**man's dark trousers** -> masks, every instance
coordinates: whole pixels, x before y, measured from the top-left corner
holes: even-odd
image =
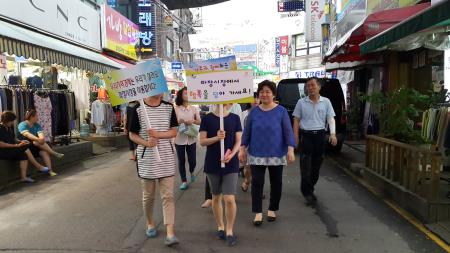
[[[301,149],[300,156],[301,185],[301,191],[304,197],[312,196],[314,192],[314,187],[318,181],[319,177],[320,168],[323,160],[325,144],[325,140],[326,134],[325,130],[313,131],[305,131],[301,130],[301,134],[300,149]]]

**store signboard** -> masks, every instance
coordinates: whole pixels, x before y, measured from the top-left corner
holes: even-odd
[[[189,75],[194,75],[215,72],[224,71],[237,70],[236,56],[228,56],[226,57],[211,59],[203,61],[199,61],[188,63],[185,67],[187,77]]]
[[[275,41],[275,64],[278,69],[280,66],[280,37],[277,37]]]
[[[104,75],[104,79],[106,84],[106,88],[110,97],[111,104],[114,106],[156,95],[164,93],[169,91],[165,77],[162,69],[160,59],[152,59],[140,64],[124,69],[112,71]]]
[[[284,36],[280,37],[280,55],[288,55],[289,53],[289,36]]]
[[[239,103],[249,103],[253,102],[253,71],[243,70],[239,70],[237,71],[211,72],[206,74],[192,75],[187,75],[188,99],[190,104],[216,104]]]
[[[324,67],[320,67],[322,68],[316,68],[300,70],[292,71],[289,72],[289,78],[308,78],[312,77],[325,78],[336,78],[336,73],[330,72],[326,72]]]
[[[103,4],[102,9],[102,47],[109,50],[113,51],[121,55],[134,60],[138,60],[136,49],[139,44],[139,26],[135,24],[110,7]]]
[[[140,35],[140,49],[142,58],[148,58],[153,56],[156,52],[156,37],[155,8],[153,0],[138,0],[137,3],[137,22],[135,22],[139,25]]]
[[[415,0],[367,0],[367,10],[366,14],[369,15],[376,12],[389,9],[400,8],[414,5],[419,1]]]
[[[289,72],[289,56],[287,55],[281,55],[280,58],[280,73],[285,73]]]
[[[96,50],[101,51],[100,25],[100,16],[98,11],[92,6],[80,1],[42,0],[38,1],[26,0],[14,0],[2,5],[0,9],[0,15],[12,20],[32,27],[62,38]]]
[[[354,27],[363,20],[366,16],[366,0],[350,0],[342,12],[337,16],[337,41],[341,38]]]
[[[444,53],[444,88],[450,91],[450,49],[446,49]]]
[[[325,0],[306,0],[306,7],[305,11],[306,15],[305,20],[305,38],[306,42],[322,42],[322,37],[321,33],[322,29],[321,26],[323,22],[324,24],[326,20],[325,9]]]
[[[183,71],[183,66],[182,62],[172,62],[171,65],[171,71],[174,73],[182,73]]]
[[[301,1],[296,0],[292,1],[278,1],[278,12],[295,12],[304,11],[305,9],[303,0]]]

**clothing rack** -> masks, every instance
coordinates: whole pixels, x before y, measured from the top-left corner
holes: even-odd
[[[63,132],[56,131],[55,133],[54,129],[49,135],[49,139],[46,140],[53,142],[51,143],[56,143],[55,139],[56,140],[61,140],[57,143],[66,144],[70,143],[70,140],[75,139],[80,140],[76,138],[72,138],[72,131],[73,121],[76,117],[77,114],[75,104],[73,104],[75,106],[69,106],[73,103],[74,99],[73,95],[66,95],[66,97],[71,97],[72,99],[67,101],[67,106],[70,107],[65,107],[67,111],[64,115],[67,113],[74,116],[69,117],[67,114],[67,129],[64,125]],[[2,84],[0,87],[2,89],[7,89],[11,91],[21,91],[31,95],[34,94],[40,96],[41,98],[46,97],[45,94],[74,94],[74,92],[69,89],[59,90],[61,89],[54,89],[43,87],[35,87],[31,88],[23,85],[6,85]],[[26,109],[35,108],[35,104],[26,104],[26,108],[22,106],[22,118]],[[54,108],[59,108],[59,101],[57,104],[52,106]],[[53,119],[53,124],[58,123],[61,121]],[[66,135],[64,132],[68,130]],[[58,111],[61,109],[55,109]]]

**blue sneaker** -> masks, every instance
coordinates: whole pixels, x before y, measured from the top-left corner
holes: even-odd
[[[188,189],[188,184],[185,182],[183,182],[180,186],[180,190],[184,190],[183,191]]]
[[[195,175],[191,175],[191,179],[190,183],[194,183],[196,180],[196,176]]]
[[[155,238],[157,235],[157,230],[154,228],[150,228],[148,229],[147,229],[146,233],[147,237],[151,238]]]
[[[179,244],[179,239],[178,241],[177,237],[173,236],[174,237],[166,237],[165,241],[165,245],[169,247],[174,246],[174,245]]]
[[[48,173],[49,172],[49,168],[47,167],[43,167],[43,169],[39,170],[40,172],[44,173]]]

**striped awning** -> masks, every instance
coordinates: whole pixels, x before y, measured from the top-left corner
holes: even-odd
[[[47,62],[50,64],[59,64],[68,67],[74,67],[95,72],[102,73],[115,69],[123,68],[124,66],[104,56],[100,53],[85,49],[43,34],[17,26],[13,24],[2,21],[0,21],[0,52],[5,52],[9,54]]]

